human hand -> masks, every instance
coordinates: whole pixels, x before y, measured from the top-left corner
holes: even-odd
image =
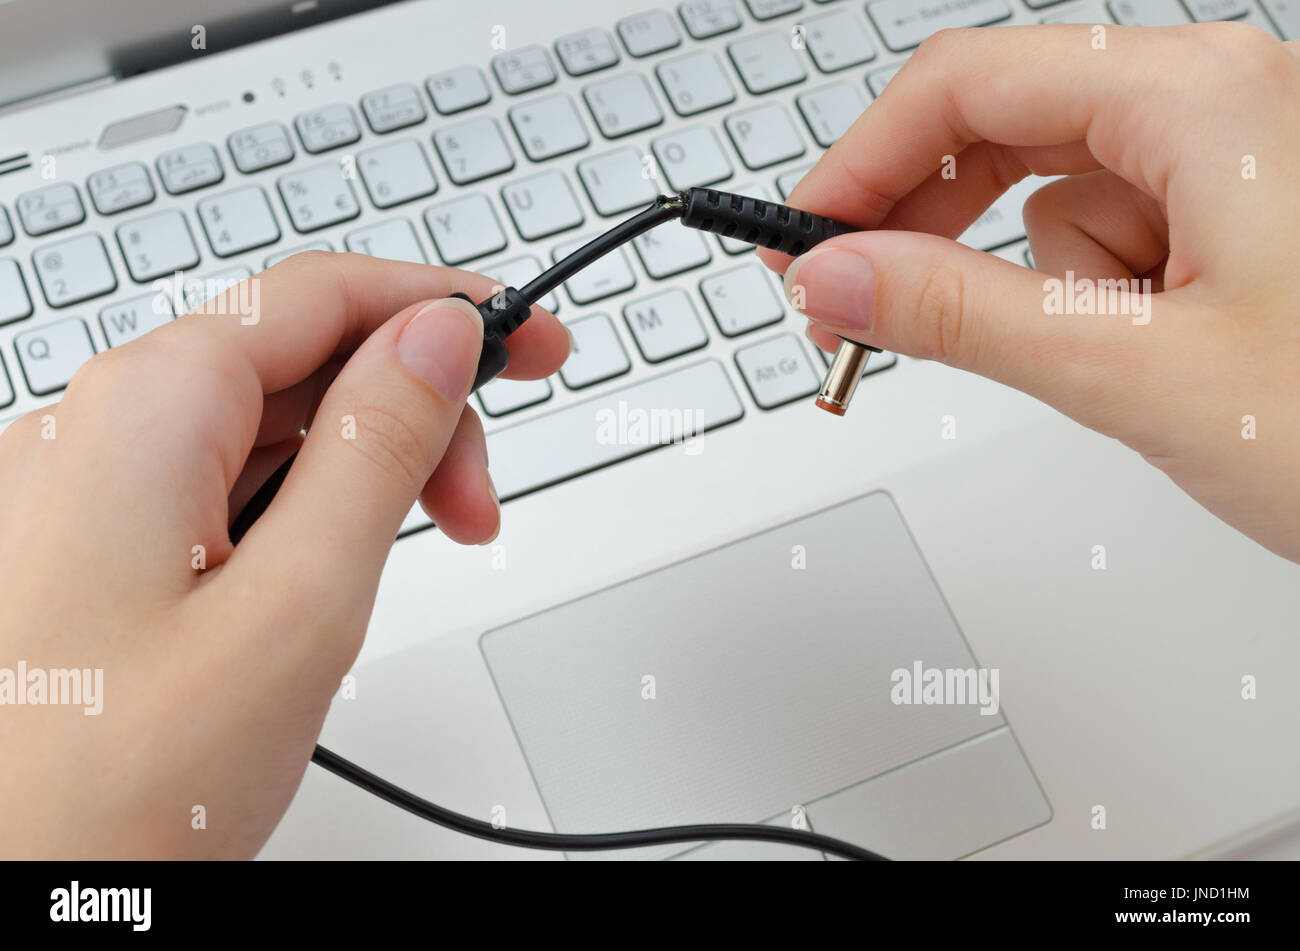
[[[0,853],[12,858],[252,857],[268,837],[297,790],[331,699],[360,648],[383,565],[401,523],[417,497],[445,535],[466,544],[494,538],[500,511],[488,476],[483,426],[466,401],[483,340],[476,308],[461,300],[439,300],[458,290],[480,301],[496,283],[464,271],[310,251],[256,276],[258,295],[235,288],[194,312],[82,366],[59,403],[15,421],[0,439],[0,604],[5,605],[0,657],[35,668],[102,669],[102,713],[86,716],[82,706],[0,706],[0,744],[8,766],[0,775]],[[538,378],[556,371],[569,352],[568,334],[553,316],[535,307],[532,319],[509,338],[511,378]],[[300,448],[289,476],[266,512],[234,549],[227,526],[266,477]],[[195,806],[203,806],[206,830],[192,828]],[[237,304],[257,302],[253,316]]]
[[[1300,247],[1300,42],[1281,42],[1240,23],[1160,29],[1104,28],[1105,49],[1096,48],[1094,27],[1064,26],[942,31],[923,43],[878,99],[800,182],[788,203],[870,230],[829,240],[796,260],[760,251],[768,266],[785,273],[787,296],[811,318],[810,339],[832,351],[840,336],[979,373],[1024,391],[1139,452],[1213,513],[1275,552],[1300,562],[1300,313],[1288,284]],[[1069,176],[1037,190],[1024,209],[1036,272],[957,244],[955,239],[1010,185],[1029,174]],[[1153,295],[1102,293],[1121,316],[1061,316],[1057,305],[1088,282],[1150,279]]]

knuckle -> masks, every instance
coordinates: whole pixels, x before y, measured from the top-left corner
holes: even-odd
[[[56,413],[59,404],[53,404],[31,411],[12,421],[0,434],[0,447],[26,445],[30,438],[35,438],[43,427],[43,417],[48,414]]]
[[[1202,35],[1218,48],[1229,52],[1234,55],[1253,54],[1263,49],[1277,47],[1278,42],[1258,28],[1244,23],[1232,21],[1218,21],[1204,25],[1207,29],[1202,30]]]
[[[941,261],[929,269],[916,300],[916,325],[921,331],[920,347],[925,358],[947,363],[958,359],[968,348],[969,329],[966,325],[964,304],[965,294],[964,277],[958,269]]]
[[[429,460],[432,453],[429,438],[407,420],[418,416],[414,411],[395,410],[368,403],[355,412],[356,438],[346,440],[360,453],[383,472],[407,485],[418,487],[425,483],[432,470]]]
[[[1022,213],[1026,226],[1046,223],[1058,217],[1062,200],[1073,186],[1068,178],[1055,181],[1041,187],[1031,193],[1024,203]]]
[[[328,270],[331,262],[335,257],[335,253],[319,249],[311,249],[293,254],[280,263],[287,270],[304,270],[310,272]]]
[[[110,349],[96,355],[84,363],[75,371],[66,388],[64,400],[79,400],[89,397],[99,400],[106,399],[124,384],[130,385],[130,373],[122,373],[122,365],[126,359],[122,351]]]
[[[990,172],[993,183],[1002,190],[1006,190],[1020,182],[1030,174],[1030,169],[1010,148],[994,148],[989,153]]]
[[[260,384],[251,365],[236,356],[236,352],[202,333],[163,333],[177,325],[168,325],[134,340],[116,353],[121,360],[130,360],[130,382],[143,393],[148,392],[165,399],[168,393],[193,392],[206,392],[241,395],[253,386],[260,392]]]
[[[959,28],[946,28],[938,31],[925,38],[915,51],[912,59],[920,57],[919,62],[928,66],[936,59],[943,60],[956,44],[960,44],[966,31]]]
[[[1218,61],[1220,68],[1214,71],[1222,76],[1216,82],[1226,81],[1230,87],[1240,88],[1254,95],[1258,95],[1262,83],[1273,83],[1286,74],[1286,66],[1294,67],[1294,61],[1280,42],[1257,27],[1241,22],[1216,22],[1197,26],[1205,48],[1204,53]],[[1204,67],[1204,57],[1199,57],[1196,66]]]

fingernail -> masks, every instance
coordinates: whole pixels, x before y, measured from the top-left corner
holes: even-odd
[[[569,345],[569,351],[570,355],[574,351],[575,341],[574,335],[569,327],[565,325],[561,325],[563,326],[568,337]]]
[[[841,248],[827,248],[810,252],[797,259],[787,271],[784,280],[785,293],[792,305],[806,315],[826,324],[861,330],[869,329],[872,323],[874,294],[874,273],[869,261],[856,252]]]
[[[461,398],[470,386],[476,371],[483,340],[481,319],[471,304],[462,309],[457,302],[442,300],[429,303],[413,317],[400,332],[396,345],[398,358],[405,366],[447,400],[453,401]]]
[[[487,539],[479,544],[483,546],[489,545],[496,540],[500,533],[501,527],[501,508],[497,491],[490,475],[487,475],[487,489],[496,509],[497,517],[497,523],[496,528],[492,535]]]

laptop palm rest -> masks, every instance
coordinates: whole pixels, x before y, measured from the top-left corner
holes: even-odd
[[[704,821],[805,822],[814,830],[849,839],[894,858],[958,858],[1049,820],[1051,810],[991,693],[996,681],[978,667],[890,496],[876,492],[487,632],[480,645],[555,829],[570,833],[602,832]],[[639,856],[820,858],[819,854],[777,845],[725,843],[687,851],[688,846],[638,850]],[[947,678],[949,691],[934,687],[932,670]]]

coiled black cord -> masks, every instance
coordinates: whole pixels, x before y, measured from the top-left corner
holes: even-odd
[[[681,219],[684,225],[796,255],[822,240],[852,229],[835,221],[749,197],[696,188],[674,196],[661,196],[649,207],[573,252],[518,290],[510,288],[477,305],[484,321],[485,343],[473,389],[496,377],[509,363],[503,340],[527,319],[532,305],[590,264],[643,233],[670,220]],[[395,806],[454,831],[511,846],[558,851],[592,851],[721,840],[767,841],[814,849],[846,859],[884,861],[883,856],[852,844],[807,830],[757,824],[701,824],[600,834],[568,834],[499,828],[432,803],[317,745],[312,762]],[[291,468],[296,454],[280,466],[258,490],[231,524],[230,537],[236,545],[271,503]]]

